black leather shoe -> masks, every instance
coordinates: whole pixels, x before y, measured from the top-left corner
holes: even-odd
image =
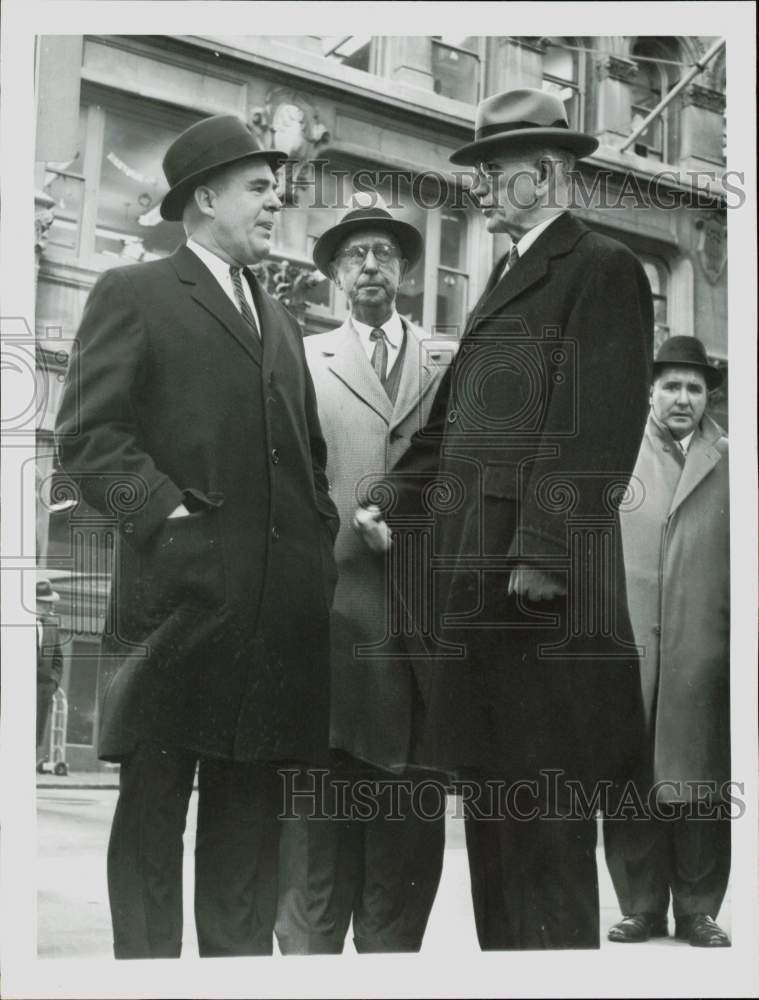
[[[653,937],[664,937],[668,936],[667,916],[649,913],[640,913],[626,916],[608,931],[608,940],[620,943],[633,943],[644,942]]]
[[[727,934],[716,922],[712,917],[706,914],[695,914],[685,917],[681,917],[676,923],[676,938],[688,941],[690,945],[697,947],[730,947],[731,943]]]

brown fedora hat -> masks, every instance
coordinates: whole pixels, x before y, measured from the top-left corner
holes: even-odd
[[[587,156],[599,146],[598,140],[593,136],[570,129],[564,104],[558,96],[539,90],[527,88],[509,91],[486,98],[477,106],[474,141],[453,152],[449,160],[454,164],[473,165],[502,150],[536,142],[570,149],[579,157]]]
[[[670,337],[662,343],[655,357],[653,367],[654,377],[658,376],[662,369],[675,366],[692,368],[702,371],[709,390],[713,390],[723,383],[723,373],[709,362],[704,345],[696,336],[681,335]]]
[[[381,229],[393,234],[398,241],[402,253],[411,269],[420,257],[423,249],[423,238],[417,229],[408,223],[395,219],[387,209],[384,201],[379,194],[367,192],[358,192],[353,195],[351,208],[339,223],[324,232],[315,243],[313,250],[314,262],[321,273],[331,279],[329,267],[340,244],[350,233],[361,229],[372,228]]]
[[[199,121],[180,134],[169,147],[163,159],[163,171],[171,188],[161,202],[160,211],[163,218],[169,221],[180,221],[187,199],[208,174],[227,165],[249,157],[255,157],[266,160],[274,171],[288,159],[287,153],[274,149],[265,149],[240,119],[234,115],[217,115]]]

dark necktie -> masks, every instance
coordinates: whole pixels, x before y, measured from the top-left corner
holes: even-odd
[[[230,266],[230,273],[233,286],[239,309],[243,317],[258,337],[260,338],[261,334],[254,314],[248,301],[244,293],[242,282],[242,274],[243,268],[234,266]]]
[[[517,246],[514,242],[509,251],[504,271],[504,275],[510,272],[516,264],[520,258]]]
[[[370,339],[376,343],[372,354],[371,361],[372,366],[384,388],[387,377],[388,347],[385,333],[382,328],[374,328],[370,334]]]

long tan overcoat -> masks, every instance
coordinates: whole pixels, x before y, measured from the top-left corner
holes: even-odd
[[[402,658],[402,648],[392,641],[389,619],[391,608],[384,560],[370,552],[350,525],[357,506],[367,499],[367,489],[394,466],[426,419],[444,366],[445,356],[423,332],[404,320],[406,344],[402,362],[404,367],[394,406],[376,376],[349,317],[340,328],[305,339],[306,354],[316,393],[320,422],[327,445],[327,473],[332,497],[340,514],[341,526],[334,546],[339,575],[332,611],[332,680],[330,745],[382,767],[396,767],[408,763],[413,736],[415,685],[414,667]]]
[[[728,441],[722,429],[706,415],[693,437],[684,463],[669,432],[650,416],[634,472],[633,485],[642,501],[621,515],[630,614],[636,641],[642,647],[641,674],[645,715],[653,745],[654,780],[668,783],[659,789],[660,801],[688,801],[695,791],[694,781],[714,782],[719,790],[730,774],[729,711],[729,512]]]

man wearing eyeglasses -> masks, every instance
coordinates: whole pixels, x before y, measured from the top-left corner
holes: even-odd
[[[355,194],[353,207],[340,223],[323,234],[314,247],[314,263],[345,294],[351,311],[339,329],[306,339],[306,353],[317,396],[321,424],[327,443],[330,492],[343,519],[335,550],[340,575],[332,611],[331,767],[328,779],[307,773],[300,788],[324,788],[315,810],[332,818],[307,819],[311,806],[307,796],[292,801],[299,818],[285,819],[281,852],[279,909],[276,931],[283,953],[340,953],[352,918],[355,947],[360,952],[406,952],[419,950],[442,870],[444,815],[426,819],[413,813],[410,790],[419,773],[406,767],[413,758],[422,698],[420,681],[400,646],[386,643],[389,621],[384,559],[369,553],[351,526],[351,517],[370,480],[379,478],[395,464],[427,417],[439,378],[439,353],[429,349],[422,332],[396,311],[396,298],[403,278],[423,254],[422,237],[414,227],[392,217],[376,194]],[[383,647],[372,655],[371,645]]]

